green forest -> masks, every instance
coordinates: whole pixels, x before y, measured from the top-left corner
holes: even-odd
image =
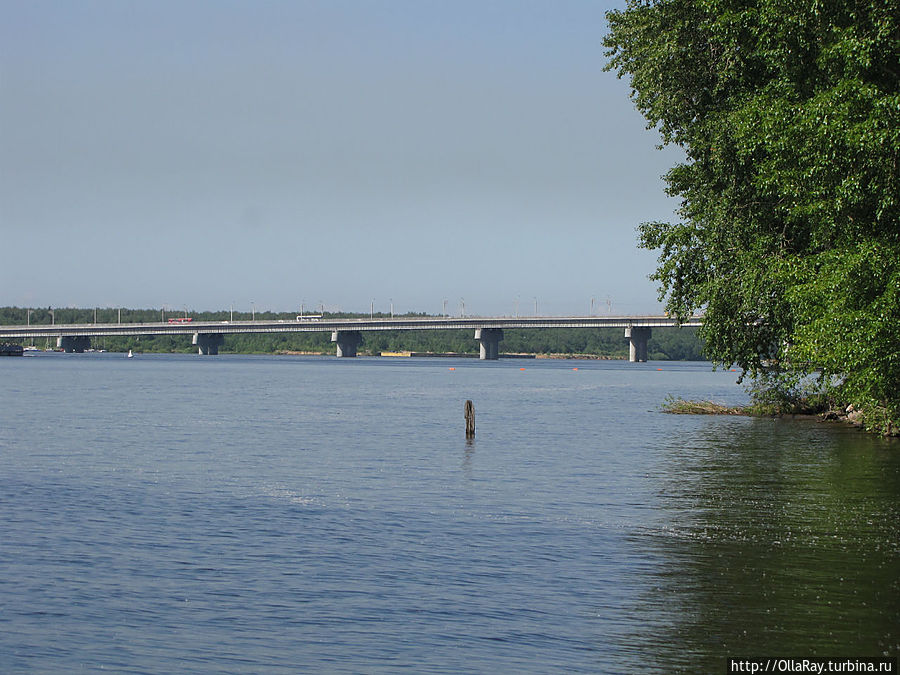
[[[628,343],[621,328],[506,330],[500,348],[502,354],[569,355],[609,358],[628,358]],[[84,309],[73,308],[35,309],[3,307],[0,311],[0,325],[98,323],[133,323],[156,322],[187,315],[198,321],[224,321],[233,319],[231,311],[177,312],[154,309]],[[420,331],[364,331],[360,354],[404,351],[442,353],[448,352],[478,354],[478,345],[471,330],[424,330]],[[335,348],[329,332],[227,335],[219,353],[265,353],[300,352],[334,354]],[[696,329],[654,328],[648,347],[650,360],[705,360]],[[93,348],[124,352],[130,350],[148,353],[189,353],[197,350],[191,343],[191,336],[136,336],[95,338]],[[294,320],[295,313],[255,312],[256,320]],[[324,319],[369,318],[369,314],[325,313]],[[249,321],[254,317],[249,313],[234,312],[233,321]],[[40,347],[55,347],[55,341],[38,340],[34,343]],[[408,313],[406,317],[427,316],[423,313]],[[388,315],[376,313],[375,318],[388,318]]]
[[[739,2],[734,0],[628,0],[625,8],[607,13],[610,29],[604,40],[610,69],[630,84],[632,100],[651,128],[659,131],[662,144],[678,148],[684,159],[666,173],[667,193],[681,202],[676,222],[644,222],[639,228],[640,246],[658,252],[656,278],[670,315],[685,317],[702,308],[705,316],[701,333],[706,353],[715,363],[734,364],[760,383],[763,397],[789,401],[788,409],[805,399],[834,412],[861,411],[866,428],[887,434],[900,433],[900,17],[899,0],[866,0],[824,3],[813,0]]]

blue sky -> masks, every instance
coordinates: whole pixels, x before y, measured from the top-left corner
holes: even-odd
[[[665,196],[661,175],[680,158],[675,150],[657,151],[658,137],[632,107],[627,83],[604,71],[605,10],[625,4],[572,0],[431,1],[427,0],[102,0],[0,0],[0,305],[36,306],[222,308],[289,310],[319,305],[344,311],[393,310],[457,313],[463,300],[467,314],[533,314],[573,314],[604,313],[660,312],[652,271],[656,254],[637,249],[635,228],[643,221],[673,219],[677,203]]]

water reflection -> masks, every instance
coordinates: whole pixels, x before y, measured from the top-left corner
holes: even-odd
[[[469,438],[466,438],[462,466],[464,475],[467,480],[471,480],[473,478],[472,469],[473,459],[475,452],[475,440],[473,436]]]
[[[657,617],[645,638],[662,661],[678,671],[721,672],[725,657],[742,655],[895,656],[900,647],[900,444],[851,431],[825,427],[814,422],[761,420],[737,425],[724,420],[711,420],[696,435],[665,447],[666,478],[660,500],[669,521],[637,543],[665,560],[661,571],[645,595],[647,611]]]

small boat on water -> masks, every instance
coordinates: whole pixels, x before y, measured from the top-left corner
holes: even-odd
[[[132,350],[133,349],[129,349],[127,354],[126,357],[127,358],[133,358],[134,356]]]

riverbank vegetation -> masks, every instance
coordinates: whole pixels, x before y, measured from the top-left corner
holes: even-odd
[[[758,417],[767,417],[789,415],[812,415],[831,420],[848,417],[845,411],[835,410],[837,403],[825,393],[806,390],[784,390],[779,382],[772,382],[765,378],[757,378],[750,387],[751,401],[748,405],[730,406],[706,400],[689,400],[672,396],[667,397],[662,406],[662,411],[673,414],[702,414],[735,415]],[[858,417],[851,417],[849,421],[858,421]]]
[[[894,435],[900,428],[900,37],[900,0],[863,0],[851,3],[767,0],[629,0],[626,9],[608,12],[607,68],[630,80],[635,106],[660,133],[663,144],[681,148],[684,160],[667,173],[668,193],[680,199],[679,222],[650,222],[639,226],[640,246],[660,252],[655,277],[671,314],[684,319],[699,310],[706,314],[701,333],[707,356],[720,365],[737,364],[746,376],[760,381],[755,400],[819,397],[838,411],[858,412],[867,430]]]
[[[29,309],[3,306],[0,310],[0,325],[96,323],[142,323],[166,321],[170,318],[189,316],[195,321],[295,320],[296,313],[255,312],[254,314],[225,311],[186,311],[174,312],[157,309]],[[502,353],[593,357],[623,359],[628,357],[628,343],[621,328],[506,329],[501,346]],[[359,353],[376,355],[385,352],[478,353],[478,345],[472,330],[423,330],[419,331],[365,331]],[[289,353],[333,354],[335,349],[328,332],[271,334],[227,334],[219,353]],[[653,360],[705,360],[696,329],[654,328],[648,346],[649,357]],[[181,336],[139,336],[94,338],[93,346],[111,351],[135,351],[165,353],[196,352],[189,335]],[[324,319],[369,318],[370,314],[326,313]],[[423,317],[427,315],[411,313],[406,317]],[[388,318],[388,315],[375,313],[375,318]]]
[[[701,400],[688,400],[670,396],[664,402],[662,406],[662,411],[672,414],[697,414],[720,415],[751,415],[746,406],[729,406],[711,401]]]

